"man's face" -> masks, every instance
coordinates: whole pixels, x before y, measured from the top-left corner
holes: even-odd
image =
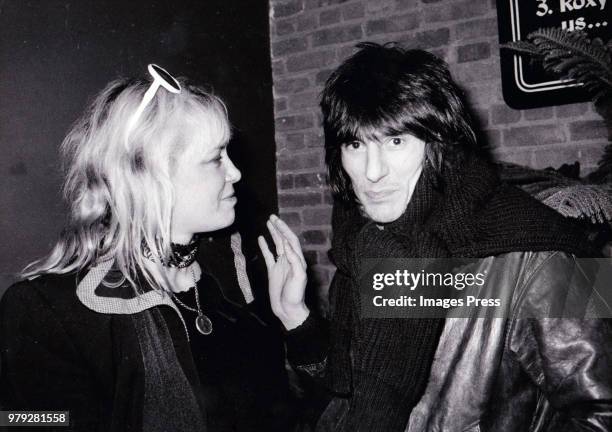
[[[409,202],[421,172],[424,159],[425,142],[409,134],[392,136],[376,135],[372,138],[352,141],[342,146],[341,154],[342,166],[350,177],[354,191],[366,215],[375,222],[386,223],[396,220],[403,214]]]

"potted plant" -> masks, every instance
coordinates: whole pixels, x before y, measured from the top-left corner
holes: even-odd
[[[608,132],[608,138],[612,139],[612,40],[605,43],[599,38],[590,39],[584,31],[568,31],[557,28],[543,28],[528,34],[526,39],[503,44],[502,48],[510,49],[516,53],[530,56],[532,60],[540,62],[544,70],[565,79],[572,79],[578,82],[593,100],[596,110],[604,119]],[[608,144],[602,158],[599,162],[597,171],[588,177],[599,182],[612,182],[612,144]]]
[[[532,61],[540,62],[544,70],[565,79],[572,79],[578,82],[591,98],[597,111],[603,118],[608,131],[608,141],[612,140],[612,40],[605,43],[599,38],[590,39],[584,31],[568,31],[557,28],[543,28],[528,34],[526,39],[503,44],[502,47],[530,57]],[[558,170],[533,170],[523,167],[513,166],[505,170],[506,179],[517,184],[551,207],[568,217],[573,217],[591,223],[591,235],[600,239],[606,255],[611,256],[612,250],[610,246],[612,213],[612,143],[609,142],[598,164],[598,168],[585,179],[569,179],[561,175]]]

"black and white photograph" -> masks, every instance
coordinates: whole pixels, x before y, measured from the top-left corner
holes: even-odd
[[[227,432],[612,432],[612,4],[601,0],[0,0],[0,431]]]

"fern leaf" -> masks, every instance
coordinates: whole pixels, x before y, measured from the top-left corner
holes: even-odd
[[[531,64],[538,59],[544,69],[565,78],[573,79],[583,85],[585,90],[592,95],[595,101],[612,95],[612,40],[605,43],[599,38],[590,39],[584,31],[575,31],[571,32],[557,28],[543,28],[528,34],[526,40],[516,41],[502,45],[502,48],[510,49],[519,54],[529,55],[532,59]]]
[[[594,95],[607,92],[612,80],[612,58],[608,49],[600,39],[593,43],[584,32],[570,32],[555,28],[546,28],[530,33],[527,37],[539,50],[544,57],[542,63],[545,70],[552,71],[562,76],[574,79],[585,86],[588,91]]]
[[[531,33],[526,37],[531,40],[541,49],[544,47],[548,51],[554,49],[563,49],[571,52],[572,56],[581,57],[608,72],[612,74],[612,60],[609,52],[601,46],[592,43],[584,32],[570,32],[554,28],[552,29],[541,29]]]
[[[541,56],[543,55],[535,44],[525,41],[521,40],[519,41],[515,41],[500,45],[500,47],[506,49],[510,49],[518,54],[525,54],[533,56]]]

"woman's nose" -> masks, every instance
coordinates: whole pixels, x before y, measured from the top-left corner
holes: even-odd
[[[226,181],[230,183],[234,183],[238,182],[241,178],[241,173],[240,171],[229,158],[226,159],[227,163]]]

